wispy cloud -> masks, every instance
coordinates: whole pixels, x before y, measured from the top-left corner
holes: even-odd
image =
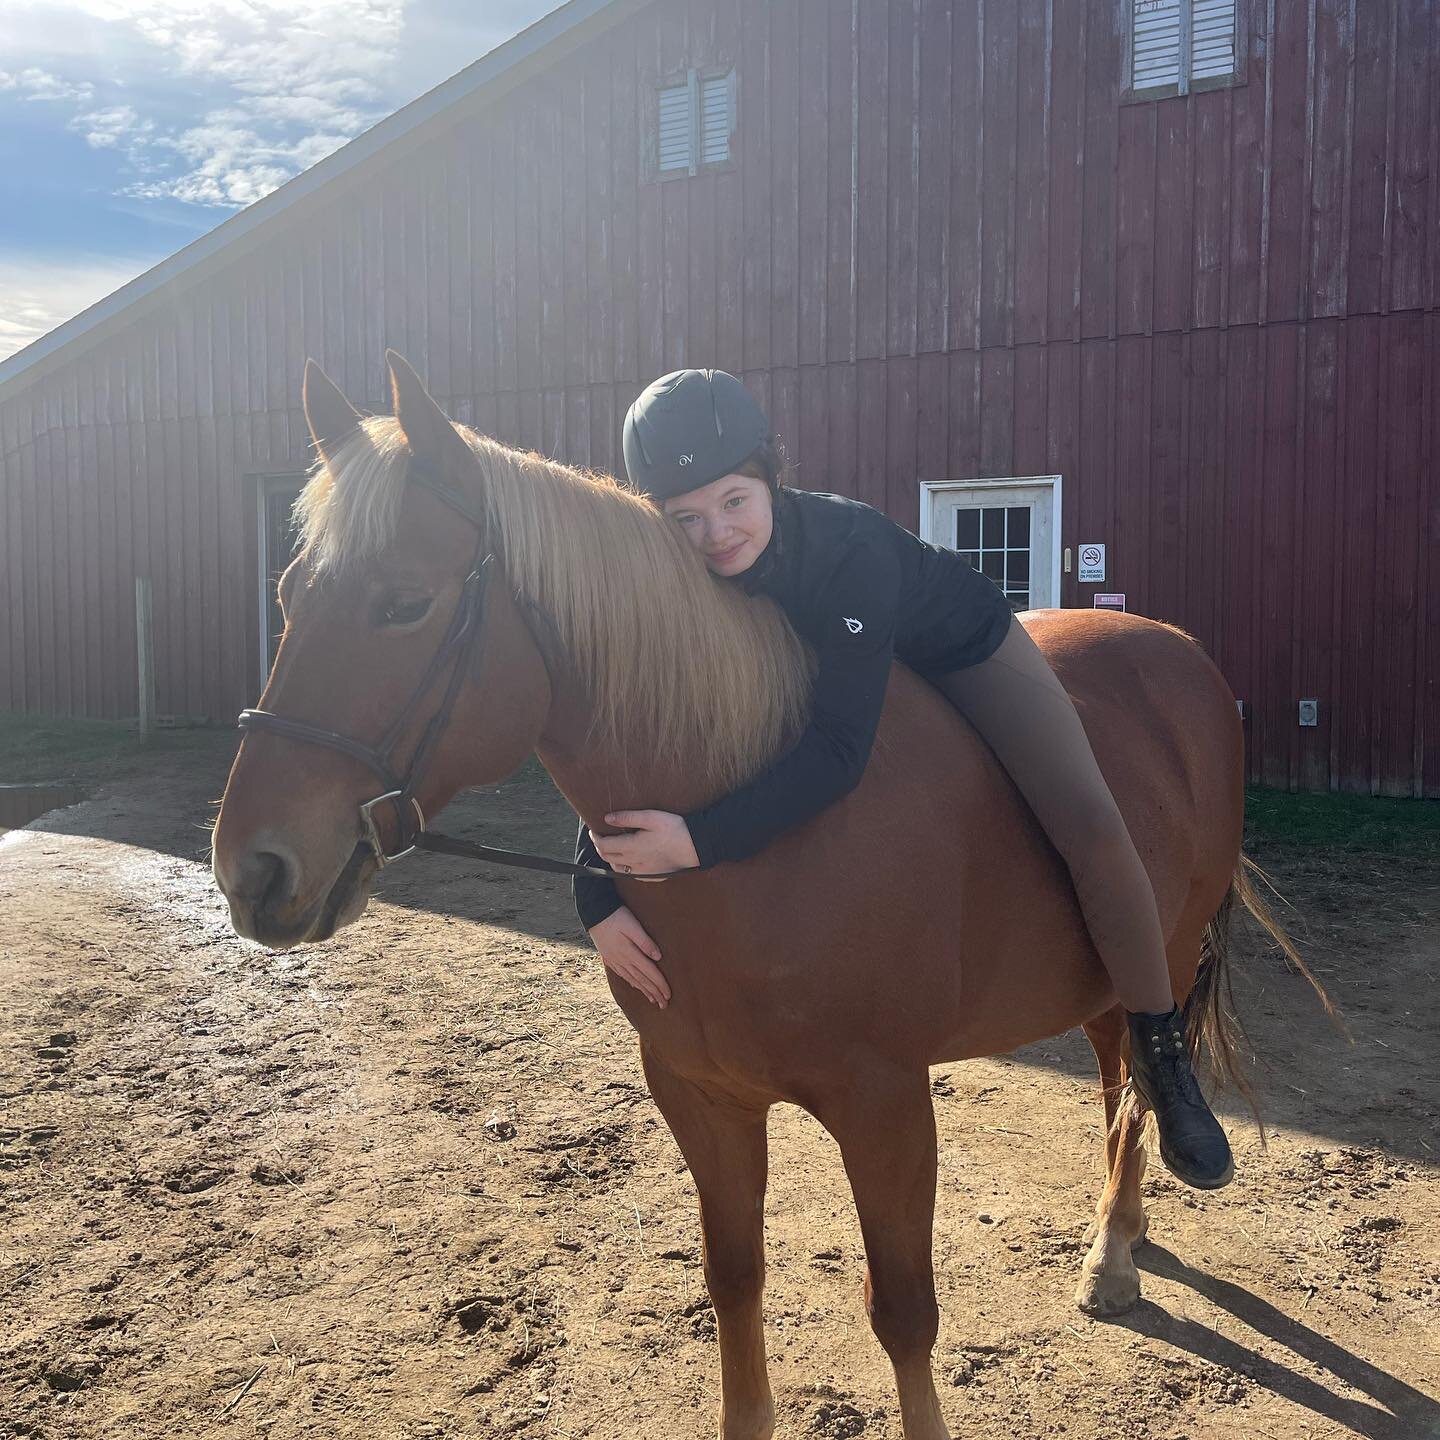
[[[86,258],[62,264],[40,260],[0,259],[0,361],[9,356],[120,287],[150,266],[151,260]]]
[[[131,148],[140,143],[147,142],[153,135],[155,127],[152,121],[142,120],[133,106],[125,104],[78,114],[70,120],[68,128],[82,135],[92,148],[113,148],[126,141]]]
[[[248,112],[240,108],[212,113],[206,123],[149,143],[174,151],[188,166],[179,174],[133,184],[124,193],[143,198],[170,197],[204,205],[235,206],[250,204],[343,145],[353,132],[323,131],[303,134],[293,140],[278,139],[254,125]]]
[[[40,35],[61,35],[74,26],[98,27],[109,62],[104,81],[83,74],[84,55],[58,52],[35,57],[46,62],[0,73],[0,87],[29,99],[71,103],[76,109],[68,123],[91,147],[117,150],[138,173],[120,192],[143,198],[173,198],[205,206],[234,207],[249,204],[340,146],[394,107],[386,88],[401,39],[406,0],[9,0],[29,23],[22,28],[33,44]],[[198,114],[191,99],[185,123],[174,123],[176,89],[203,97]]]
[[[90,82],[66,80],[38,67],[31,66],[20,70],[10,71],[0,70],[0,92],[15,92],[25,100],[41,102],[72,102],[87,103],[94,98],[95,88]]]

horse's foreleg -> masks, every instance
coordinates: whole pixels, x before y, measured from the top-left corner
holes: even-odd
[[[1096,1055],[1103,1092],[1107,1127],[1106,1182],[1087,1239],[1093,1242],[1084,1262],[1075,1300],[1081,1309],[1093,1315],[1115,1315],[1130,1309],[1139,1299],[1139,1275],[1131,1254],[1132,1248],[1144,1239],[1148,1223],[1139,1195],[1145,1167],[1145,1154],[1141,1139],[1145,1113],[1121,1098],[1126,1075],[1122,1059],[1122,1042],[1126,1028],[1124,1012],[1118,1006],[1084,1026]]]
[[[949,1440],[932,1379],[931,1354],[939,1327],[931,1256],[936,1177],[936,1138],[927,1071],[898,1074],[866,1073],[855,1076],[844,1097],[820,1108],[819,1117],[839,1143],[859,1215],[867,1255],[866,1304],[872,1328],[894,1365],[905,1440]]]
[[[721,1363],[722,1399],[719,1426],[720,1440],[770,1440],[774,1425],[774,1406],[768,1378],[762,1312],[764,1273],[763,1209],[767,1175],[766,1109],[741,1108],[716,1099],[690,1081],[681,1078],[645,1054],[644,1065],[648,1085],[687,1162],[699,1196],[706,1284],[716,1313]]]

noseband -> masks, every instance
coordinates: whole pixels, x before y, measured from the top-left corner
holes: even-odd
[[[383,792],[359,806],[360,841],[370,847],[380,868],[413,852],[427,824],[416,794],[428,764],[443,735],[471,664],[480,632],[484,599],[493,556],[484,552],[485,530],[484,517],[436,474],[411,459],[407,482],[425,487],[476,528],[478,539],[474,559],[441,644],[388,731],[373,747],[355,738],[259,709],[242,710],[237,723],[247,733],[265,733],[326,748],[348,756],[367,766],[385,786]],[[448,669],[448,679],[439,705],[426,726],[403,775],[394,762],[394,752],[416,709]],[[392,804],[397,827],[397,850],[386,852],[374,814],[377,806]]]
[[[481,630],[486,589],[494,556],[485,551],[486,518],[430,468],[411,458],[407,481],[428,490],[477,529],[477,546],[468,576],[441,644],[390,728],[374,746],[341,733],[258,709],[243,709],[238,718],[239,728],[248,733],[263,733],[328,749],[359,761],[377,775],[385,790],[359,806],[359,843],[369,847],[379,869],[420,849],[553,873],[613,877],[612,869],[566,862],[430,833],[416,795],[425,771],[440,742],[473,661]],[[392,756],[416,709],[448,669],[448,677],[439,706],[430,718],[403,774],[397,769]],[[397,850],[387,853],[374,814],[376,806],[392,805],[397,827]],[[665,879],[665,875],[631,876],[637,879]]]

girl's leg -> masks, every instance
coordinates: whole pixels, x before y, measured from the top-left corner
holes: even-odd
[[[1038,648],[1017,620],[996,652],[984,662],[942,678],[937,685],[967,717],[1001,760],[1067,865],[1089,933],[1130,1021],[1132,1084],[1143,1103],[1154,1112],[1160,1134],[1162,1159],[1179,1178],[1196,1187],[1215,1188],[1228,1182],[1234,1172],[1227,1138],[1205,1101],[1192,1072],[1169,977],[1166,948],[1151,883],[1093,753],[1075,707]]]
[[[1068,866],[1089,933],[1124,1008],[1133,1012],[1166,1013],[1174,1004],[1163,935],[1151,883],[1093,753],[1077,711],[1040,650],[1017,620],[997,651],[986,661],[944,677],[938,684],[996,753]]]

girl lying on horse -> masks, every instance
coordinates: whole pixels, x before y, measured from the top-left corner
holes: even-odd
[[[641,394],[625,418],[623,445],[629,484],[664,510],[702,555],[711,574],[776,602],[816,654],[811,720],[795,745],[749,784],[690,814],[624,809],[604,817],[623,833],[596,837],[582,823],[576,859],[626,873],[651,874],[737,861],[756,854],[780,833],[816,817],[856,786],[870,757],[893,660],[900,660],[946,695],[993,750],[1067,865],[1089,934],[1130,1021],[1132,1082],[1157,1118],[1163,1161],[1179,1179],[1199,1188],[1218,1188],[1234,1175],[1229,1143],[1195,1082],[1169,977],[1162,931],[1150,881],[1095,757],[1075,706],[999,589],[954,552],[924,543],[877,511],[847,498],[790,488],[766,417],[740,381],[722,371],[684,370],[662,377]],[[654,942],[608,880],[582,876],[574,882],[577,912],[606,965],[662,1007],[670,996]]]

